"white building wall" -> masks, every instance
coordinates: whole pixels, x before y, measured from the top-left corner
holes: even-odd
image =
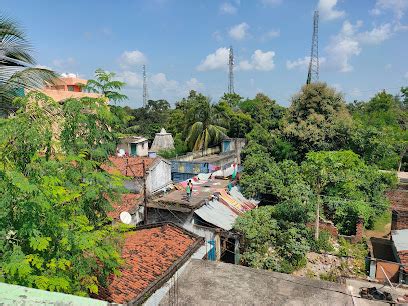
[[[148,156],[148,141],[146,141],[144,142],[138,143],[137,146],[137,156],[143,157]]]
[[[154,193],[159,190],[166,187],[171,184],[171,164],[163,160],[160,160],[157,165],[154,166],[150,169],[146,179],[146,183],[147,193],[150,194]]]

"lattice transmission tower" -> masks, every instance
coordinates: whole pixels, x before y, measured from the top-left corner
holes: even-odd
[[[148,98],[147,85],[146,70],[146,66],[144,65],[142,66],[143,72],[143,107],[146,107],[147,105]]]
[[[319,64],[318,43],[318,28],[319,12],[315,10],[314,14],[313,25],[313,31],[312,42],[310,60],[308,70],[307,80],[306,84],[311,84],[309,83],[317,82],[319,79]]]
[[[228,92],[229,94],[233,94],[234,92],[234,71],[233,73],[234,59],[233,50],[232,46],[230,46],[229,51],[229,60],[228,64],[229,68],[229,75]]]

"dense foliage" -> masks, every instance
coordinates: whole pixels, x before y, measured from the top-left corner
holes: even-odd
[[[13,20],[0,15],[0,115],[11,113],[14,109],[12,102],[16,96],[21,96],[25,90],[31,90],[43,87],[47,82],[52,83],[56,76],[55,73],[47,69],[36,67],[36,62],[32,54],[32,49],[26,37],[24,32],[17,23]]]
[[[98,160],[110,153],[112,149],[106,144],[114,138],[107,127],[113,117],[108,108],[97,101],[83,100],[70,100],[62,107],[43,95],[34,93],[19,101],[21,107],[15,117],[1,121],[0,136],[0,281],[42,289],[84,295],[98,292],[98,287],[104,285],[109,274],[116,273],[121,262],[118,247],[120,236],[116,229],[111,226],[106,213],[111,207],[108,199],[116,199],[122,189],[122,183],[120,178],[113,177],[100,170]]]
[[[265,206],[251,211],[238,218],[235,225],[235,229],[243,233],[244,245],[245,250],[242,255],[242,261],[246,264],[253,267],[272,270],[281,272],[290,273],[296,269],[306,264],[305,255],[309,248],[307,241],[305,237],[307,231],[305,227],[300,227],[291,222],[283,222],[282,219],[278,218],[276,212],[276,208],[271,206]]]

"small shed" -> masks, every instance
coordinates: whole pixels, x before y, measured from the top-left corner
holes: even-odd
[[[120,141],[117,147],[118,152],[119,152],[123,151],[126,156],[136,156],[143,157],[148,156],[148,141],[146,138],[139,136],[127,136],[129,137],[124,137],[120,138]]]
[[[175,149],[174,145],[174,141],[171,133],[167,133],[165,129],[163,127],[160,132],[155,134],[155,137],[151,147],[150,151],[157,152],[161,150],[171,150]]]

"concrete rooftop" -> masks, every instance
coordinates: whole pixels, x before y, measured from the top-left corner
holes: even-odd
[[[164,207],[170,209],[170,210],[187,211],[196,209],[204,205],[206,200],[209,200],[214,193],[221,190],[225,190],[225,189],[229,182],[228,180],[213,179],[213,180],[195,182],[193,180],[193,192],[190,201],[187,200],[186,192],[185,189],[175,190],[161,197],[149,202],[149,207],[154,207],[159,208]]]
[[[177,305],[317,305],[328,305],[332,306],[343,305],[353,305],[352,299],[345,286],[340,284],[298,277],[286,274],[255,269],[237,265],[193,259],[179,277],[177,284]],[[159,305],[169,305],[169,295],[166,296]],[[171,293],[175,288],[170,288]]]

